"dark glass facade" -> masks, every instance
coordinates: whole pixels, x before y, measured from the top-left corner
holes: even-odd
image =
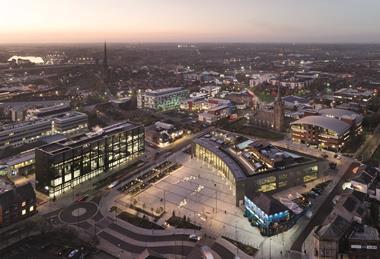
[[[56,197],[73,187],[100,174],[106,173],[115,168],[123,166],[143,155],[145,149],[144,142],[144,127],[128,124],[127,126],[111,128],[106,132],[89,137],[83,141],[64,143],[60,146],[46,146],[36,150],[36,183],[37,189],[47,194],[51,197]]]

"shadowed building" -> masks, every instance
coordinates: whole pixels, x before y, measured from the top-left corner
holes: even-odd
[[[35,192],[31,183],[28,183],[20,186],[16,186],[4,178],[0,178],[0,227],[8,225],[17,222],[30,216],[37,212],[36,207],[37,201]]]
[[[285,110],[284,103],[281,97],[281,92],[280,87],[278,87],[277,94],[277,96],[273,104],[273,110],[265,110],[262,108],[258,108],[254,115],[250,118],[250,122],[255,125],[261,127],[272,129],[280,132],[284,130],[285,122]]]

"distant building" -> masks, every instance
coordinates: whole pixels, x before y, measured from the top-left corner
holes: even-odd
[[[349,140],[350,136],[350,125],[344,122],[337,119],[321,116],[308,116],[300,119],[291,123],[292,141],[296,143],[301,143],[337,152],[342,150]]]
[[[99,131],[80,135],[70,139],[46,145],[35,150],[36,189],[47,194],[52,198],[61,195],[66,191],[81,183],[98,175],[109,174],[111,169],[124,167],[132,161],[134,161],[143,155],[145,149],[144,140],[144,130],[143,126],[138,125],[127,122],[122,122],[107,127]]]
[[[230,105],[226,105],[224,104],[222,105],[218,105],[211,108],[207,109],[207,111],[198,114],[198,121],[209,124],[211,124],[223,118],[225,118],[231,115],[232,108]]]
[[[31,120],[37,118],[41,118],[54,115],[64,113],[62,112],[67,112],[71,110],[70,105],[65,103],[63,103],[57,105],[39,108],[32,109],[28,109],[27,112],[27,119]]]
[[[16,147],[35,142],[45,136],[57,134],[62,134],[70,136],[87,131],[88,116],[86,114],[74,111],[69,112],[40,119],[9,124],[0,126],[0,149],[5,148],[9,146]]]
[[[350,141],[352,137],[361,134],[363,130],[362,127],[362,116],[354,112],[340,109],[334,109],[322,109],[318,111],[305,111],[305,117],[302,118],[291,123],[292,138],[293,142],[306,144],[337,152],[342,150],[346,144]],[[313,113],[315,115],[308,116]]]
[[[336,91],[335,91],[333,96],[334,100],[334,101],[337,105],[342,104],[346,104],[353,103],[358,104],[360,108],[364,108],[374,100],[375,96],[375,95],[374,91],[366,89],[358,88],[342,88]]]
[[[43,136],[52,135],[52,124],[51,120],[45,119],[40,120],[24,122],[11,124],[0,126],[0,149],[5,148],[9,146],[17,147],[25,144],[34,142]]]
[[[310,107],[309,100],[305,98],[297,96],[284,96],[286,97],[282,97],[283,103],[284,101],[284,106],[286,109],[293,110],[297,110],[304,107]]]
[[[144,92],[139,92],[137,96],[137,107],[140,109],[150,109],[162,111],[170,110],[179,108],[182,101],[189,97],[189,91],[181,87],[177,87],[175,88],[167,88],[155,90],[147,90]]]
[[[75,111],[71,111],[73,112],[69,112],[57,115],[52,119],[52,133],[55,134],[61,134],[67,136],[73,136],[88,131],[88,118],[87,114]]]
[[[26,113],[24,108],[22,107],[12,107],[11,109],[10,107],[11,119],[14,122],[18,122],[23,121],[25,117],[25,113]]]
[[[210,86],[207,86],[201,87],[200,92],[201,93],[207,94],[208,97],[214,97],[220,92],[221,88],[220,86],[208,85]]]
[[[6,226],[31,216],[37,212],[37,201],[35,192],[31,182],[20,186],[16,186],[11,182],[4,178],[0,177],[0,227]]]
[[[280,87],[278,87],[276,100],[275,101],[273,105],[273,111],[267,110],[263,110],[263,109],[259,107],[259,109],[252,115],[249,122],[260,127],[262,127],[272,129],[278,131],[283,131],[285,126],[285,110],[284,103],[282,100]]]

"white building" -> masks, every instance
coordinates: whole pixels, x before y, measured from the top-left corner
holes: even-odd
[[[144,92],[139,92],[137,96],[137,107],[140,109],[144,108],[147,109],[159,110],[164,111],[179,108],[182,101],[188,98],[189,94],[188,90],[181,87],[176,87],[174,88],[167,88],[155,90],[147,90]]]

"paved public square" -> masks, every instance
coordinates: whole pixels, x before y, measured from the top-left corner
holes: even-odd
[[[175,159],[182,163],[183,167],[172,173],[146,190],[137,195],[132,198],[129,194],[121,198],[121,201],[128,204],[133,200],[137,200],[137,206],[142,207],[149,211],[153,208],[155,210],[160,207],[164,207],[167,212],[158,222],[162,224],[167,219],[171,217],[174,210],[176,216],[182,217],[185,215],[191,219],[191,222],[202,226],[204,233],[216,237],[223,235],[256,247],[259,247],[261,243],[265,238],[261,236],[257,228],[252,227],[248,221],[243,215],[243,210],[235,206],[235,198],[231,187],[229,183],[220,172],[203,162],[196,159],[191,159],[189,155],[183,153]]]

